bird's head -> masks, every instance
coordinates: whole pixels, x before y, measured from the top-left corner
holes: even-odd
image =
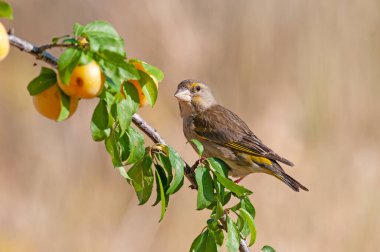
[[[203,83],[199,81],[193,80],[183,80],[178,86],[176,91],[175,96],[179,102],[182,117],[189,115],[194,112],[199,112],[203,111],[207,109],[216,103],[211,91],[208,86]]]

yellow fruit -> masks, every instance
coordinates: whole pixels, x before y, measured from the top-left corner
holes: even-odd
[[[0,23],[0,61],[2,60],[8,55],[10,47],[8,35],[6,30],[2,23]]]
[[[61,98],[59,92],[57,83],[47,89],[38,94],[34,96],[33,97],[33,103],[37,111],[42,115],[48,118],[53,120],[57,120],[61,111]],[[74,97],[70,97],[70,116],[76,111],[78,103],[78,99]]]
[[[79,65],[75,67],[73,71],[68,85],[63,84],[58,77],[58,83],[60,87],[66,94],[70,96],[89,99],[98,96],[101,92],[104,86],[105,77],[97,63],[93,61],[85,65]]]

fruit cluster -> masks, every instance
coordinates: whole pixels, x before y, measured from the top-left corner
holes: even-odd
[[[74,69],[71,75],[68,83],[64,83],[58,77],[56,83],[39,93],[33,96],[33,102],[36,109],[41,115],[53,120],[58,120],[61,110],[62,97],[59,91],[61,90],[70,97],[70,116],[76,111],[79,99],[89,99],[94,98],[100,95],[104,87],[105,77],[100,67],[94,60],[89,63],[84,65],[77,65]],[[129,80],[128,82],[134,85],[138,92],[141,107],[148,105],[147,99],[142,91],[141,85],[138,80]],[[136,69],[146,72],[141,62],[134,62]],[[120,92],[125,96],[123,88],[121,87]],[[155,83],[158,88],[158,83],[155,79]]]
[[[124,48],[124,41],[110,24],[100,21],[96,21],[83,26],[78,24],[74,25],[72,37],[66,36],[52,39],[52,44],[39,48],[43,51],[49,48],[56,47],[66,48],[58,60],[57,69],[42,68],[40,74],[29,83],[28,90],[33,99],[34,106],[39,113],[48,118],[57,121],[61,121],[70,117],[76,110],[79,99],[91,99],[97,97],[106,102],[108,112],[112,113],[114,105],[122,107],[135,103],[141,107],[148,105],[153,106],[157,98],[158,82],[163,80],[163,73],[158,69],[142,61],[135,59],[127,60]],[[0,28],[0,40],[7,46],[0,54],[5,56],[9,50],[8,34]],[[123,99],[132,99],[133,103],[122,102]],[[131,84],[133,90],[125,85]],[[112,115],[117,118],[116,114]]]

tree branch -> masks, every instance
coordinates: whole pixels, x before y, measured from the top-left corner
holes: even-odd
[[[45,51],[43,51],[39,50],[39,48],[28,42],[24,40],[19,38],[12,34],[9,34],[9,40],[11,45],[34,56],[37,58],[35,59],[41,60],[47,63],[56,69],[57,65],[57,58],[50,54]]]
[[[48,50],[48,49],[59,48],[72,48],[77,46],[73,44],[65,44],[61,43],[59,44],[49,44],[38,47],[38,51],[42,52]]]
[[[36,59],[43,61],[55,68],[57,67],[57,63],[58,59],[54,56],[44,50],[40,49],[44,47],[38,47],[25,40],[22,39],[9,32],[8,31],[10,44],[15,47],[36,57]],[[155,129],[148,124],[140,115],[136,113],[132,118],[133,123],[151,139],[155,143],[166,144],[164,140]],[[186,178],[188,179],[191,184],[191,188],[197,189],[197,184],[195,179],[194,168],[196,167],[191,167],[184,161],[185,165],[184,169]],[[247,244],[245,240],[241,238],[239,249],[240,252],[249,252]]]
[[[142,131],[155,143],[166,144],[164,140],[155,129],[148,124],[140,115],[136,113],[136,114],[133,115],[132,120],[135,125]],[[191,184],[191,188],[193,189],[197,189],[197,186],[195,178],[194,169],[191,168],[184,160],[185,166],[185,175]]]

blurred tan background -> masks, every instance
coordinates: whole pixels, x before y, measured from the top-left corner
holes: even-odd
[[[186,78],[199,78],[210,85],[219,101],[242,117],[259,137],[276,151],[294,162],[296,166],[286,170],[309,188],[310,192],[295,193],[282,183],[266,175],[253,175],[243,180],[243,184],[254,191],[252,198],[257,211],[256,224],[258,233],[257,242],[251,251],[257,251],[266,243],[281,251],[376,251],[380,246],[380,187],[380,101],[380,2],[376,0],[348,1],[327,0],[319,1],[307,0],[273,1],[234,0],[184,1],[173,0],[115,1],[86,0],[82,1],[14,0],[13,4],[15,15],[14,22],[2,21],[8,27],[14,27],[17,35],[39,45],[49,42],[52,37],[70,33],[75,22],[83,24],[98,19],[111,22],[124,37],[129,57],[137,57],[161,68],[167,76],[159,88],[160,94],[155,109],[145,108],[139,111],[190,164],[197,158],[190,146],[185,144],[177,103],[173,96],[177,83]],[[140,251],[188,251],[192,241],[204,227],[209,211],[195,211],[196,193],[185,187],[171,199],[165,220],[158,224],[160,207],[138,206],[134,191],[113,168],[103,144],[92,142],[89,125],[96,101],[82,101],[75,115],[64,123],[51,122],[37,114],[26,89],[28,82],[36,76],[42,63],[32,57],[13,48],[7,59],[0,63],[0,252],[37,251]]]

